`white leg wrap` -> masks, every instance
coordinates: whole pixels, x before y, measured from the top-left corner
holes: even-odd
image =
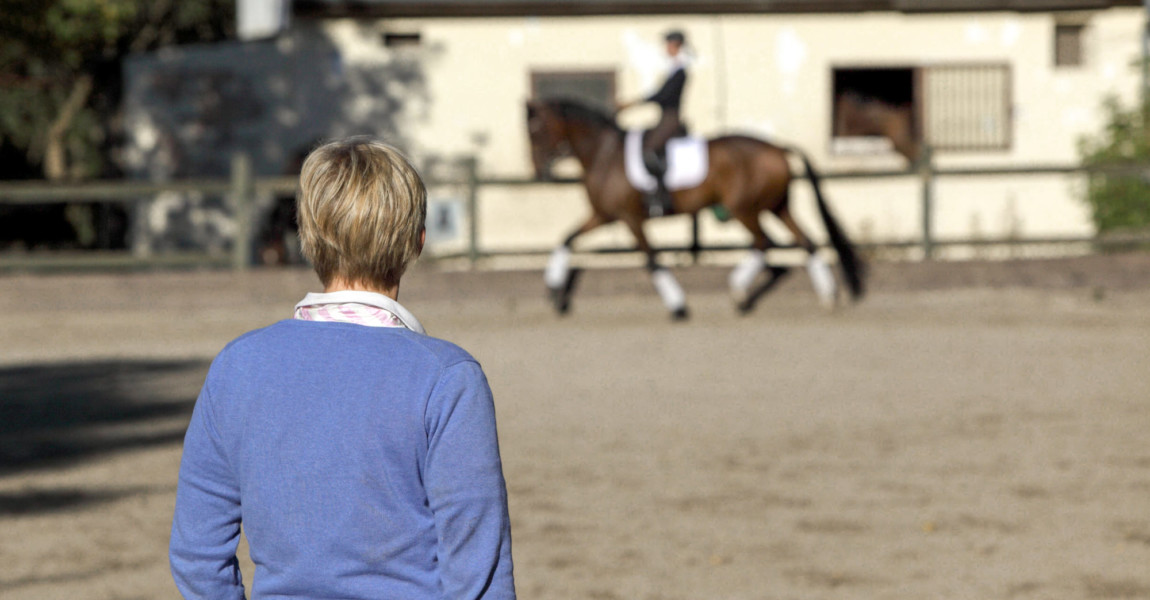
[[[544,273],[544,280],[547,287],[551,289],[560,289],[566,285],[570,271],[570,262],[571,250],[566,246],[560,246],[555,249],[551,255]]]
[[[670,271],[664,268],[658,268],[652,272],[652,278],[654,285],[667,309],[673,312],[685,308],[685,294],[681,287]]]
[[[811,255],[808,260],[807,265],[808,274],[811,280],[814,289],[821,303],[825,307],[830,308],[834,306],[837,293],[837,286],[835,278],[828,264],[816,255]]]
[[[729,276],[729,285],[732,292],[737,295],[745,295],[753,283],[755,279],[763,270],[765,266],[765,254],[763,251],[752,249],[745,257],[731,272]]]

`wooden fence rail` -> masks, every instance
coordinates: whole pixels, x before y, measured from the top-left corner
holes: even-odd
[[[226,266],[239,270],[249,268],[252,256],[253,198],[258,194],[291,194],[298,184],[296,177],[254,177],[249,157],[238,153],[233,157],[230,177],[226,179],[190,179],[162,182],[97,180],[77,183],[51,183],[40,181],[0,182],[0,205],[30,205],[69,202],[136,204],[164,193],[197,193],[226,197],[235,222],[235,235],[229,256],[194,251],[175,254],[161,253],[136,257],[127,252],[100,251],[36,253],[0,253],[0,270],[51,268],[127,268],[201,265]],[[957,177],[1099,174],[1137,176],[1150,184],[1150,164],[1136,164],[1087,167],[1080,165],[1035,165],[989,168],[936,169],[929,158],[913,170],[827,172],[820,176],[826,180],[897,178],[917,177],[921,183],[921,238],[917,241],[899,241],[874,244],[883,247],[921,247],[923,258],[930,259],[939,245],[1064,244],[1072,243],[1119,244],[1146,244],[1150,239],[1139,235],[1113,238],[1080,237],[1050,238],[1024,238],[1008,240],[937,240],[933,232],[935,182],[938,178]],[[551,248],[500,252],[485,250],[479,236],[478,210],[479,190],[482,186],[579,185],[579,179],[559,179],[546,182],[516,178],[481,178],[477,171],[477,161],[472,158],[463,161],[462,178],[455,180],[429,179],[429,185],[459,185],[467,188],[468,236],[466,256],[475,264],[484,256],[544,254]],[[700,244],[695,220],[691,246],[666,250],[686,251],[729,250],[734,247]],[[599,252],[629,252],[631,248],[618,248]]]

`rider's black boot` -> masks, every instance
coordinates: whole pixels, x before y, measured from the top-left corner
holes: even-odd
[[[656,180],[657,188],[655,192],[650,194],[644,194],[644,202],[648,217],[654,218],[671,215],[673,211],[672,197],[666,186],[664,178],[667,169],[667,165],[664,157],[653,151],[643,153],[644,163],[648,170]]]

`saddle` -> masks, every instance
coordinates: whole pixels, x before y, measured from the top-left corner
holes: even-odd
[[[664,182],[668,190],[673,191],[698,187],[706,177],[709,165],[706,139],[696,136],[671,137],[666,146],[664,155],[666,163]],[[625,170],[629,181],[634,188],[645,193],[654,193],[658,186],[655,178],[648,168],[642,149],[646,131],[633,130],[627,132],[624,142],[624,154]]]
[[[680,123],[676,129],[665,142],[653,149],[647,149],[643,155],[644,163],[648,171],[653,177],[658,178],[663,176],[667,170],[666,153],[667,144],[673,139],[687,137],[687,129],[685,125]],[[650,139],[655,133],[655,129],[648,129],[643,131],[642,138],[642,144],[644,148],[648,148]]]

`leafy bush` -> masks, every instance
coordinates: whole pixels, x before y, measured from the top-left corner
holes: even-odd
[[[1087,179],[1086,200],[1091,208],[1093,220],[1099,233],[1129,230],[1150,230],[1150,125],[1147,118],[1150,107],[1124,108],[1117,98],[1111,97],[1104,102],[1107,118],[1103,131],[1096,135],[1083,137],[1078,144],[1084,166],[1101,168],[1116,167],[1145,167],[1144,173],[1094,173]]]

